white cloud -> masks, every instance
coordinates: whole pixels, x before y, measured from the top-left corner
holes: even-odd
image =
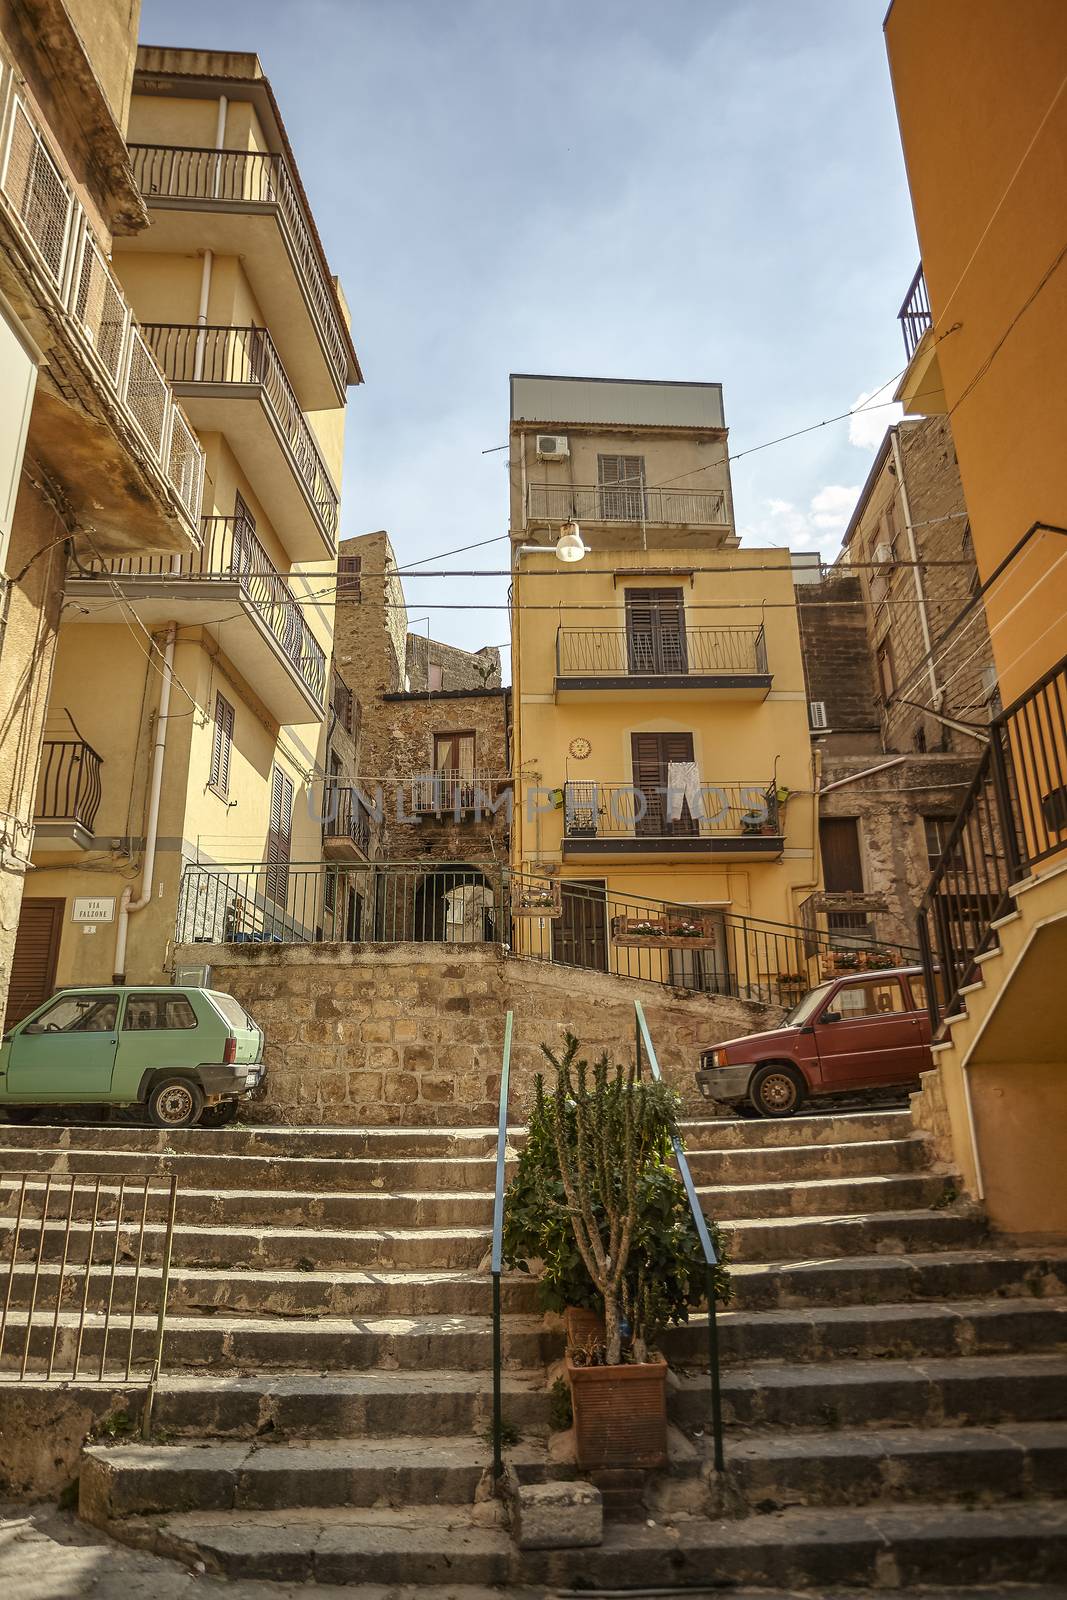
[[[786,547],[800,551],[806,550],[817,551],[825,560],[832,560],[838,553],[842,535],[858,499],[859,486],[826,485],[812,496],[806,509],[786,500],[771,497],[765,503],[765,513],[739,529],[743,543],[751,545]]]
[[[895,379],[878,390],[860,394],[853,403],[848,422],[848,437],[851,444],[863,450],[875,450],[881,442],[887,428],[901,420],[903,416],[903,407],[898,403],[892,403],[892,391],[895,385]]]

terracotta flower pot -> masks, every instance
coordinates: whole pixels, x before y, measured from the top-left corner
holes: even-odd
[[[574,1365],[568,1353],[566,1365],[573,1406],[577,1461],[583,1471],[609,1467],[660,1468],[667,1463],[666,1362],[662,1357],[641,1364],[583,1367]]]

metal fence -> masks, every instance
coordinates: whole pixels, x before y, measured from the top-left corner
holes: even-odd
[[[527,522],[561,523],[573,518],[581,522],[620,522],[684,527],[691,526],[727,526],[729,522],[724,492],[720,491],[675,490],[632,484],[593,485],[532,484],[527,485]]]
[[[74,822],[91,832],[101,799],[101,756],[81,739],[44,739],[41,749],[41,759],[34,808],[34,821],[53,821]]]
[[[288,446],[294,464],[325,533],[335,542],[339,516],[338,494],[310,428],[305,419],[270,334],[263,327],[145,324],[143,331],[169,380],[175,384],[260,386]]]
[[[176,1177],[4,1170],[0,1175],[0,1237],[4,1260],[0,1275],[0,1378],[24,1380],[148,1380],[147,1419],[162,1363],[177,1194]],[[146,1246],[150,1213],[153,1219],[151,1253],[159,1264],[146,1276]]]
[[[766,674],[768,670],[764,631],[763,627],[689,628],[657,633],[637,628],[603,629],[562,627],[557,631],[556,670],[558,678],[595,676],[700,675],[743,675]]]
[[[898,314],[903,334],[907,358],[911,360],[925,333],[932,326],[932,314],[922,266],[920,262]]]
[[[500,863],[426,862],[415,863],[289,865],[283,905],[272,899],[275,869],[264,865],[227,869],[190,864],[182,879],[176,935],[178,943],[430,942],[504,945],[517,957],[604,972],[674,988],[790,1006],[827,971],[909,963],[916,953],[902,945],[853,934],[846,940],[830,931],[619,893],[598,886],[514,873]],[[529,914],[517,909],[553,883],[561,890],[544,895],[544,910]]]
[[[701,784],[699,801],[665,785],[639,788],[632,784],[595,780],[568,781],[564,786],[564,843],[586,839],[622,840],[718,836],[723,835],[780,837],[781,830],[775,792],[766,782]]]

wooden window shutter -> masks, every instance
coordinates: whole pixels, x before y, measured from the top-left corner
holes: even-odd
[[[687,671],[684,595],[680,587],[626,590],[626,607],[628,670],[632,673],[679,674]]]
[[[228,794],[232,742],[235,712],[233,706],[218,692],[216,696],[209,785],[223,795]]]
[[[599,515],[605,520],[642,521],[644,516],[644,495],[645,469],[643,456],[598,454]]]
[[[693,761],[694,757],[693,735],[687,733],[635,733],[631,735],[631,755],[634,786],[644,794],[647,807],[644,817],[635,824],[638,835],[688,834],[695,831],[695,824],[684,802],[679,820],[672,824],[666,817],[666,790],[669,765],[673,762]]]
[[[338,559],[337,599],[359,603],[361,599],[361,557],[352,555],[341,554]]]
[[[288,866],[291,850],[292,811],[294,791],[292,782],[280,768],[274,767],[272,777],[269,824],[267,840],[267,860],[266,893],[277,904],[284,904],[288,885]]]

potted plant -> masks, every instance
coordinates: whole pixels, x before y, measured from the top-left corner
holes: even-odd
[[[579,1057],[580,1043],[569,1034],[561,1057],[542,1047],[555,1072],[554,1089],[538,1077],[527,1142],[507,1196],[504,1236],[505,1264],[528,1272],[534,1259],[541,1263],[540,1295],[544,1308],[568,1313],[567,1373],[572,1393],[578,1461],[582,1468],[663,1465],[666,1449],[665,1362],[655,1344],[666,1325],[683,1321],[703,1297],[705,1266],[681,1182],[670,1163],[672,1135],[677,1129],[678,1097],[665,1085],[640,1078],[634,1068],[610,1067],[606,1055],[593,1066]],[[723,1252],[716,1280],[717,1300],[728,1300],[729,1284]]]

